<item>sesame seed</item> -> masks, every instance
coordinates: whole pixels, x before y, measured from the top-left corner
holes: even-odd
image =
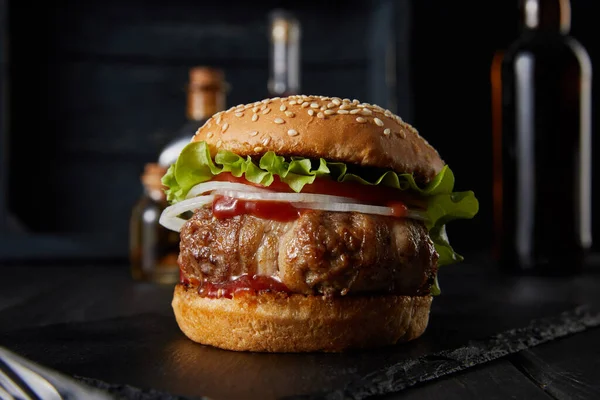
[[[217,147],[221,147],[222,143],[222,141],[220,140],[218,140],[216,145]]]
[[[332,103],[336,105],[337,106],[339,106],[341,104],[341,100],[338,98],[334,98],[332,101]]]
[[[283,124],[284,122],[284,120],[280,118],[276,118],[272,121],[274,121],[274,123],[279,124]]]
[[[271,102],[271,100],[267,98],[266,98],[261,101],[261,102],[265,104],[269,104],[267,103]]]
[[[356,107],[361,108],[363,108],[367,106],[363,103],[361,104],[357,104]]]
[[[345,110],[351,107],[349,104],[342,104],[339,108],[339,109],[344,110]]]
[[[263,145],[266,146],[269,144],[271,138],[269,137],[267,137],[263,139],[262,142]]]
[[[354,109],[349,111],[351,115],[352,113],[353,115],[358,113],[362,110],[358,109]]]
[[[217,125],[220,124],[221,120],[221,115],[218,115],[216,119],[216,123]]]
[[[257,113],[259,109],[259,108],[255,106],[255,107],[252,108],[252,111],[255,113]]]
[[[295,113],[290,111],[285,111],[285,115],[288,117],[295,117]]]
[[[267,109],[267,105],[264,105],[260,107],[260,110],[263,111],[266,109]]]
[[[257,152],[261,152],[263,149],[263,147],[257,146],[258,147],[254,147],[254,151]]]
[[[386,128],[383,133],[385,134],[383,135],[389,135],[391,132],[392,131],[388,128]]]
[[[244,107],[244,109],[248,109],[252,108],[252,105],[250,104],[246,104]]]
[[[272,98],[273,101],[278,100],[280,100],[280,97],[276,97]]]
[[[207,138],[212,138],[213,137],[213,133],[211,132],[210,132],[206,134]]]
[[[261,102],[259,101],[257,101],[252,104],[255,106],[260,106],[261,104]]]
[[[294,136],[298,135],[298,132],[297,131],[293,129],[289,129],[287,132],[288,135],[290,136]]]
[[[326,116],[322,113],[324,112],[319,112],[317,115],[318,118],[324,119],[325,117]]]
[[[271,109],[269,108],[267,108],[263,110],[262,113],[264,115],[268,114],[269,113]]]
[[[327,109],[334,108],[336,106],[333,102],[329,103],[328,103],[326,107],[329,108]]]
[[[366,121],[366,119],[362,117],[358,117],[357,116],[356,121],[360,123],[365,123]]]
[[[399,134],[402,139],[406,139],[406,133],[404,131],[400,131],[400,132]]]
[[[349,103],[351,102],[350,99],[346,98],[345,98],[341,101]]]
[[[361,114],[366,115],[372,115],[372,111],[371,110],[367,108],[364,108],[361,110]]]
[[[352,103],[357,104],[361,103],[360,102],[359,100],[355,99],[354,100],[353,98]]]
[[[383,126],[384,124],[382,120],[378,118],[374,118],[374,122],[379,126]]]
[[[386,109],[384,113],[385,116],[387,117],[391,117],[392,115],[391,111]]]
[[[259,133],[257,131],[253,131],[248,134],[251,136],[255,136]]]
[[[298,103],[294,100],[293,100],[289,102],[289,105],[295,105]]]
[[[236,112],[234,115],[237,117],[242,117],[244,115],[243,112]]]
[[[224,123],[221,128],[222,132],[224,132],[228,129],[229,125],[228,123]]]
[[[348,110],[342,109],[341,108],[337,110],[337,113],[340,114],[349,114]]]
[[[307,101],[304,102],[300,105],[304,108],[308,107],[308,106],[311,104]]]
[[[335,111],[330,109],[328,109],[324,111],[324,114],[327,115],[331,115],[335,113]]]
[[[311,103],[310,106],[312,108],[319,108],[319,107],[318,103]]]
[[[253,114],[252,119],[253,122],[256,122],[257,121],[259,117],[258,114]]]
[[[315,112],[314,111],[313,109],[309,109],[308,112],[309,115],[312,116],[313,116]]]
[[[286,106],[282,104],[280,107],[280,111],[286,111],[287,107]]]

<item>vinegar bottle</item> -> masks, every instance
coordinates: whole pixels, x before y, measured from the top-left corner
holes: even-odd
[[[520,36],[492,66],[492,77],[494,133],[494,220],[495,250],[501,267],[508,270],[536,274],[571,274],[579,272],[583,267],[586,254],[592,243],[591,230],[591,92],[592,66],[586,50],[570,34],[570,4],[568,0],[521,0],[522,15]]]
[[[155,163],[147,163],[141,178],[144,192],[132,210],[130,218],[130,251],[131,273],[133,279],[139,281],[145,281],[166,284],[175,284],[179,278],[179,269],[177,261],[179,250],[179,234],[164,227],[159,223],[161,213],[167,206],[166,196],[163,190],[161,179],[167,169]]]
[[[284,10],[276,9],[269,14],[270,28],[269,69],[268,91],[269,97],[284,97],[300,93],[300,64],[301,66],[300,55],[301,25],[299,21],[290,13]]]

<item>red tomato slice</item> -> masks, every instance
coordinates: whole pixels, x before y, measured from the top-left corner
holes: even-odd
[[[316,178],[312,184],[308,184],[303,187],[302,193],[307,193],[331,195],[353,198],[365,204],[380,205],[388,205],[391,203],[401,203],[414,205],[420,208],[424,208],[424,204],[422,200],[415,196],[393,188],[384,186],[368,186],[353,182],[339,182],[325,178]],[[213,177],[213,180],[239,183],[252,185],[256,187],[265,188],[264,186],[250,182],[242,177],[236,177],[227,171]],[[285,183],[280,181],[279,176],[274,176],[274,181],[267,189],[279,192],[293,192],[291,188]]]

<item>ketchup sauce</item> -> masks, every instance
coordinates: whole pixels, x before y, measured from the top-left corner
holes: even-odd
[[[272,277],[256,275],[243,275],[231,281],[216,284],[205,281],[198,288],[198,292],[202,297],[215,298],[219,298],[223,297],[231,299],[235,295],[241,292],[245,292],[253,294],[258,294],[266,292],[279,292],[290,293],[289,289],[284,284]]]
[[[301,210],[286,202],[264,201],[248,201],[229,197],[219,196],[215,196],[212,205],[212,211],[214,216],[220,219],[228,218],[244,214],[249,214],[259,218],[272,220],[282,222],[287,222],[292,221],[298,218]]]

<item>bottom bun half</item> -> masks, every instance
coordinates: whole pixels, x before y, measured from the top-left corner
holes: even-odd
[[[177,323],[184,334],[195,342],[228,350],[264,352],[337,352],[354,349],[379,347],[412,340],[421,336],[427,327],[432,296],[395,296],[391,295],[336,298],[331,299],[315,296],[295,295],[285,296],[269,293],[257,295],[241,293],[232,299],[201,297],[195,288],[179,284],[175,288],[172,304]]]

